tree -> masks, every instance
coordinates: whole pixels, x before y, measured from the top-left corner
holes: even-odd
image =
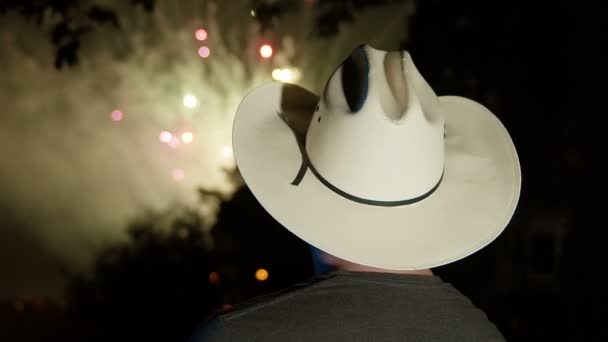
[[[69,292],[69,300],[72,314],[90,323],[93,328],[92,340],[132,341],[137,340],[156,341],[185,340],[199,322],[220,305],[219,287],[209,281],[209,274],[213,271],[211,255],[201,227],[203,223],[201,216],[191,209],[177,213],[149,214],[129,225],[129,239],[125,243],[108,247],[100,253],[96,260],[92,275],[75,275]],[[161,222],[171,220],[168,231],[164,230]]]
[[[0,14],[11,12],[17,12],[27,19],[38,25],[42,24],[45,15],[56,15],[60,18],[55,24],[50,36],[50,40],[56,48],[55,67],[59,69],[66,65],[71,66],[76,65],[80,59],[78,55],[80,43],[84,36],[98,25],[112,25],[116,30],[120,28],[119,20],[114,10],[103,5],[95,3],[82,4],[75,0],[32,0],[30,1],[8,1],[0,4]],[[147,11],[153,10],[154,1],[142,0],[132,0],[133,5],[141,5]]]
[[[79,62],[80,42],[92,31],[101,25],[110,25],[116,29],[117,33],[125,34],[121,29],[120,21],[116,9],[93,0],[83,2],[75,0],[31,0],[27,1],[11,1],[0,3],[0,15],[10,12],[16,12],[39,26],[47,15],[57,15],[60,19],[55,23],[49,38],[56,48],[55,66],[58,70],[65,66],[76,66]],[[253,13],[260,24],[261,32],[272,30],[274,21],[289,13],[297,12],[303,6],[313,6],[317,13],[315,20],[315,35],[320,38],[329,38],[337,34],[340,24],[344,22],[352,22],[354,18],[354,13],[373,7],[396,3],[396,0],[381,0],[372,2],[364,0],[299,1],[289,0],[278,1],[260,0],[251,0]],[[131,0],[132,5],[148,13],[154,12],[156,0]]]

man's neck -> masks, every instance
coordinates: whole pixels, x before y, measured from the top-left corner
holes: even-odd
[[[351,263],[347,264],[340,265],[340,269],[347,271],[354,272],[369,272],[386,273],[401,274],[405,274],[424,275],[433,276],[433,272],[429,269],[411,270],[396,270],[377,268],[362,265],[358,264]]]
[[[369,272],[386,273],[403,274],[426,275],[433,276],[433,272],[429,269],[411,270],[395,270],[372,267],[359,264],[348,261],[323,252],[322,251],[321,258],[326,264],[332,265],[338,269],[354,272]]]

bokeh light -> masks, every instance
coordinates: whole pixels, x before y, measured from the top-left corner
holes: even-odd
[[[172,141],[173,136],[170,132],[166,131],[162,131],[159,136],[160,141],[164,143],[168,143]]]
[[[201,28],[201,29],[196,30],[195,35],[196,39],[200,41],[204,41],[207,37],[207,31]]]
[[[255,274],[255,278],[259,281],[265,281],[267,280],[269,276],[269,272],[265,269],[261,268],[257,270]]]
[[[193,140],[193,133],[189,132],[184,132],[183,134],[182,132],[181,138],[182,142],[186,144],[191,143]]]
[[[185,176],[185,172],[184,170],[180,168],[175,168],[177,169],[173,169],[172,174],[173,179],[176,181],[178,181],[182,180]]]
[[[207,46],[203,46],[199,48],[198,53],[201,58],[207,58],[210,54],[210,50]]]
[[[277,80],[281,80],[280,79],[282,75],[282,69],[275,69],[272,71],[272,75],[273,79]]]
[[[219,283],[220,281],[220,277],[218,273],[214,271],[209,274],[208,279],[209,283],[215,285]]]
[[[261,56],[264,58],[269,58],[272,56],[273,52],[273,50],[271,46],[267,44],[265,44],[261,46],[259,51]]]
[[[123,119],[124,115],[122,111],[118,110],[113,110],[111,113],[111,117],[112,121],[120,121]]]
[[[194,108],[196,107],[198,103],[198,99],[193,95],[192,94],[188,94],[184,96],[183,101],[184,106],[188,108]]]
[[[273,79],[286,83],[299,81],[300,76],[300,72],[298,69],[294,68],[284,68],[282,69],[275,69],[272,71],[272,75]]]
[[[223,157],[227,159],[232,158],[233,158],[233,151],[231,147],[229,146],[225,146],[223,147],[222,147],[220,152],[222,156]]]
[[[254,17],[256,16],[256,13],[254,9],[253,8],[250,12],[251,16]]]

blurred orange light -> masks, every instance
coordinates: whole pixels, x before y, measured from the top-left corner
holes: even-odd
[[[269,58],[272,56],[273,52],[273,50],[271,46],[267,44],[265,44],[260,47],[260,55],[264,58]]]
[[[201,28],[201,29],[196,30],[195,35],[196,39],[200,41],[204,41],[207,37],[207,31]]]
[[[184,132],[183,134],[182,132],[181,138],[182,142],[186,144],[191,143],[193,140],[193,133],[189,132]]]
[[[267,280],[269,276],[268,270],[261,268],[256,271],[255,276],[256,279],[261,282]]]
[[[220,279],[219,275],[216,271],[210,273],[208,279],[209,283],[215,285],[219,283]]]
[[[210,50],[207,46],[203,46],[199,48],[198,52],[199,56],[203,58],[207,58],[210,54]]]

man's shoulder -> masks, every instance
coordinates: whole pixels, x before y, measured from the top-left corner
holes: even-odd
[[[326,273],[313,276],[281,290],[267,294],[258,296],[237,304],[216,311],[205,319],[197,328],[190,342],[215,341],[224,341],[229,340],[230,324],[242,322],[237,318],[245,316],[254,312],[261,307],[267,306],[282,300],[286,300],[293,296],[301,294],[305,291],[319,285],[323,282],[335,277],[335,273]]]
[[[207,318],[196,328],[194,333],[189,342],[203,342],[226,341],[227,339],[226,333],[220,312],[215,312]]]
[[[302,282],[277,293],[255,298],[228,311],[216,314],[204,323],[199,330],[195,341],[247,341],[258,340],[273,341],[316,340],[349,341],[355,339],[366,339],[401,340],[406,337],[422,340],[434,339],[438,341],[458,339],[473,341],[502,341],[500,333],[483,312],[474,306],[471,301],[450,285],[437,277],[414,275],[362,274],[333,273]]]

